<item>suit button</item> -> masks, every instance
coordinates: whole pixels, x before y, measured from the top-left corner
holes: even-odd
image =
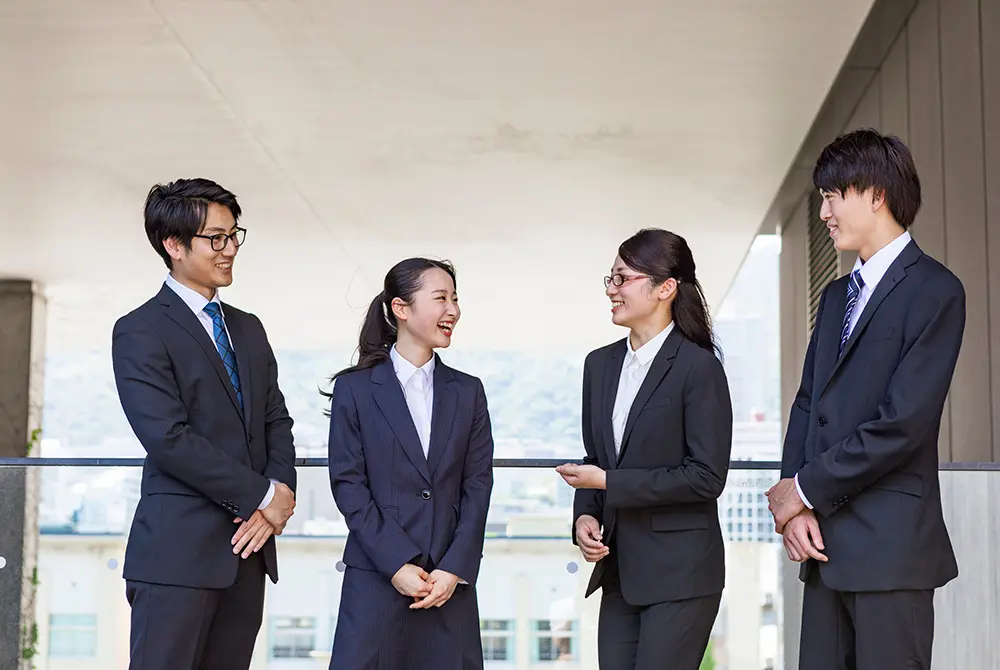
[[[821,416],[818,420],[819,425],[822,427],[826,425],[827,425],[827,421],[826,417]]]
[[[429,489],[423,489],[420,493],[421,497],[425,500],[429,500],[431,497],[431,490]]]

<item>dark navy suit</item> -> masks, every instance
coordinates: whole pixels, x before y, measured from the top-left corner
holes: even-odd
[[[258,554],[244,560],[233,554],[230,540],[236,529],[234,517],[249,519],[269,490],[269,478],[296,488],[292,423],[277,383],[277,365],[258,317],[224,304],[223,310],[238,365],[244,409],[240,408],[236,393],[213,341],[188,305],[166,284],[156,297],[117,321],[113,331],[112,356],[115,377],[124,413],[147,454],[142,471],[141,492],[125,551],[124,572],[132,613],[132,668],[170,670],[247,668],[262,615],[265,571],[275,583],[278,577],[274,538],[268,540]]]
[[[371,368],[347,373],[337,379],[332,398],[329,449],[330,475],[334,499],[350,529],[343,560],[347,565],[330,668],[360,670],[463,670],[483,667],[475,583],[479,572],[492,484],[493,440],[484,388],[478,379],[447,367],[437,358],[433,375],[433,403],[429,449],[426,458],[391,361],[382,362]],[[413,599],[397,593],[390,580],[405,563],[417,564],[428,572],[440,568],[466,581],[441,608],[410,610]]]
[[[933,629],[932,591],[958,576],[958,568],[942,513],[938,467],[938,437],[943,409],[961,345],[965,322],[965,292],[957,277],[909,241],[879,281],[840,354],[849,275],[830,283],[821,296],[816,322],[807,351],[800,388],[791,409],[782,458],[782,478],[797,476],[803,492],[817,515],[828,562],[806,561],[800,570],[805,585],[800,666],[812,670],[929,667]]]

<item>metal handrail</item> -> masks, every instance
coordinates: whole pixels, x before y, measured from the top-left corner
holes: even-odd
[[[0,467],[142,467],[144,458],[75,458],[71,457],[63,458],[0,458]],[[493,468],[552,468],[565,463],[580,463],[578,459],[526,458],[496,458],[493,462]],[[992,462],[941,462],[938,469],[945,471],[1000,471],[1000,463]],[[781,470],[780,461],[764,461],[736,460],[730,462],[730,469],[754,471],[765,470]],[[296,467],[328,467],[328,458],[296,458],[295,463]]]

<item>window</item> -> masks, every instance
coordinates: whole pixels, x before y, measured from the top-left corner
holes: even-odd
[[[97,648],[97,614],[51,614],[49,618],[49,657],[54,658],[92,658],[96,656]]]
[[[316,647],[316,619],[312,617],[271,617],[271,658],[309,658]]]
[[[574,620],[534,620],[533,625],[533,662],[541,662],[574,661],[578,660],[578,622]]]
[[[481,633],[484,661],[514,661],[515,653],[514,637],[515,627],[514,621],[508,620],[481,620]]]

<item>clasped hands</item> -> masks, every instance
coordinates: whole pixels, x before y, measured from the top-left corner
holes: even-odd
[[[258,552],[272,535],[279,535],[283,532],[288,520],[294,514],[295,502],[294,494],[288,486],[282,483],[275,482],[275,493],[267,507],[255,511],[247,521],[239,517],[234,519],[234,524],[241,524],[231,540],[234,555],[242,553],[242,558],[246,559],[253,553]]]
[[[429,573],[418,566],[406,563],[395,574],[392,579],[392,584],[400,594],[413,598],[414,602],[410,605],[408,609],[427,609],[431,607],[440,607],[450,599],[454,592],[459,581],[458,576],[443,570],[437,569]]]
[[[775,520],[775,531],[783,536],[783,544],[789,559],[795,562],[803,562],[810,558],[825,562],[829,560],[821,551],[825,548],[816,515],[812,510],[807,508],[799,495],[793,478],[783,478],[766,492],[769,503],[768,508]]]

